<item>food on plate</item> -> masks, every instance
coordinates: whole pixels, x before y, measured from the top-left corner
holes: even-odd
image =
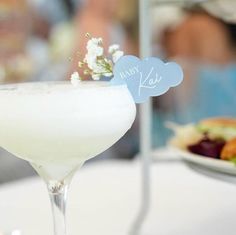
[[[226,160],[230,160],[234,159],[235,161],[236,157],[236,138],[233,138],[233,139],[227,142],[224,146],[221,152],[221,156],[220,154],[221,159]]]
[[[207,136],[205,136],[205,137],[196,143],[191,145],[188,145],[187,148],[190,152],[214,158],[218,158],[221,154],[221,152],[225,144],[225,141],[222,139],[211,139]]]
[[[175,133],[174,137],[170,140],[170,144],[179,148],[186,150],[190,152],[208,157],[225,160],[228,160],[236,162],[236,119],[227,117],[219,117],[213,118],[205,119],[196,124],[189,124],[181,126],[173,124],[169,124],[168,127],[172,129]]]

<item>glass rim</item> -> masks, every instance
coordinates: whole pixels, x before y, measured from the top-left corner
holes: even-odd
[[[46,85],[54,85],[52,84],[59,85],[69,85],[71,82],[68,80],[64,80],[66,81],[33,81],[16,83],[12,83],[0,84],[0,91],[7,91],[16,90],[21,87],[31,85],[37,84]],[[94,83],[97,84],[104,84],[104,86],[91,86],[90,88],[94,88],[94,87],[98,88],[113,87],[111,88],[118,87],[126,87],[128,86],[124,83],[125,84],[120,84],[114,85],[110,84],[110,86],[107,85],[111,82],[109,81],[103,81],[85,80],[87,81],[82,81],[78,84],[88,84],[90,85]],[[71,85],[71,87],[76,89],[78,87]],[[87,88],[89,88],[90,87],[88,85]]]

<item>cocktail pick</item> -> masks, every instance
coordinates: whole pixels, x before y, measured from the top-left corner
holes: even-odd
[[[172,87],[178,86],[182,82],[183,78],[183,71],[181,67],[177,63],[173,62],[169,62],[165,63],[158,58],[154,57],[149,57],[142,60],[137,57],[131,55],[127,55],[120,58],[115,65],[113,71],[114,76],[111,80],[112,85],[126,84],[136,103],[143,103],[148,100],[149,97],[159,96],[165,93]]]

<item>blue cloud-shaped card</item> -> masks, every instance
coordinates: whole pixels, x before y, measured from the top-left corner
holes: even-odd
[[[134,99],[135,103],[142,103],[148,100],[148,97],[159,96],[167,92],[169,88],[174,87],[178,85],[182,82],[183,78],[183,71],[181,67],[177,63],[171,62],[165,63],[161,60],[157,58],[153,57],[146,58],[142,60],[134,56],[128,55],[120,58],[115,65],[113,70],[114,76],[111,81],[112,85],[126,84]]]

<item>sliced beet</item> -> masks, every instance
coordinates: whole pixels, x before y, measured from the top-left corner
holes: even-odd
[[[225,144],[225,141],[221,139],[215,139],[213,140],[207,137],[207,134],[203,139],[198,142],[198,143],[190,145],[187,147],[190,152],[201,155],[213,158],[220,158],[220,155],[221,151]]]

